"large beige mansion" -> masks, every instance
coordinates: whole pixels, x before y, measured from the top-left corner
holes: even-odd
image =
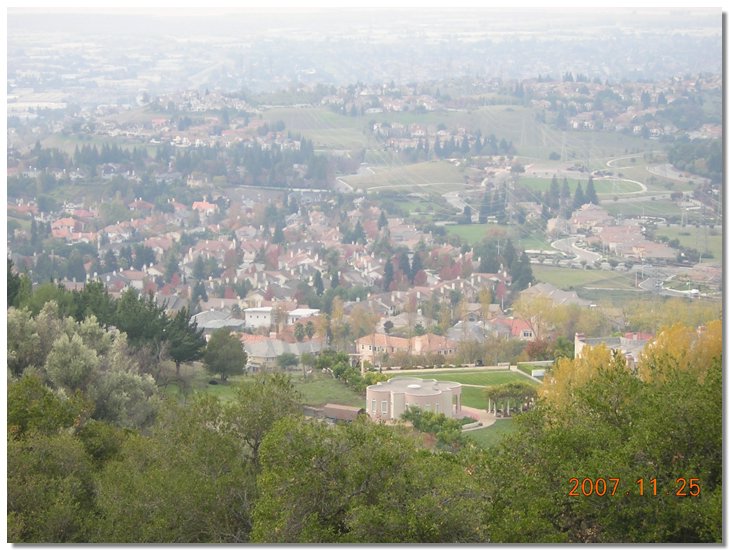
[[[417,407],[422,410],[445,414],[448,417],[458,416],[461,412],[461,383],[411,377],[396,377],[387,381],[369,386],[366,393],[366,411],[373,420],[392,420],[397,419],[410,407]]]
[[[374,333],[360,338],[355,341],[356,351],[361,360],[377,364],[382,355],[402,352],[414,355],[439,354],[447,357],[455,355],[457,343],[445,337],[430,333],[410,338],[404,338],[378,333]]]

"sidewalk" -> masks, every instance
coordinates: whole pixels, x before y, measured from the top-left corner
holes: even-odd
[[[477,429],[481,429],[492,425],[496,422],[496,418],[494,414],[490,413],[485,410],[465,406],[461,406],[461,410],[464,416],[468,416],[474,418],[478,421],[483,425],[476,428],[472,428],[464,431],[469,431]]]

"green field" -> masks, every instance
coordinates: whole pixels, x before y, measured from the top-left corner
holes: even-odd
[[[464,432],[464,435],[473,441],[477,445],[482,448],[487,448],[496,445],[507,435],[516,432],[517,426],[514,419],[498,419],[496,423],[486,428]]]
[[[683,247],[693,248],[701,252],[709,251],[713,258],[704,260],[713,263],[722,261],[723,247],[723,239],[720,228],[711,229],[707,227],[684,226],[686,227],[661,227],[655,230],[656,237],[663,236],[672,240],[677,239]]]
[[[401,188],[410,191],[435,192],[444,192],[458,190],[463,188],[464,177],[460,169],[450,162],[444,161],[433,161],[407,165],[403,164],[387,166],[371,165],[359,174],[342,177],[343,181],[356,188],[371,191],[381,189],[392,189]]]
[[[563,290],[572,290],[587,286],[616,289],[624,289],[635,288],[635,279],[633,275],[623,272],[576,269],[532,264],[532,269],[535,279],[539,282],[549,283]]]
[[[329,403],[357,406],[361,406],[364,402],[364,397],[359,395],[340,382],[326,375],[316,372],[309,375],[305,381],[301,372],[295,372],[290,374],[292,382],[297,390],[301,393],[302,403],[306,405],[319,406]],[[179,383],[173,383],[166,386],[164,390],[165,394],[181,397],[184,393],[189,396],[197,392],[202,392],[216,396],[223,401],[228,401],[234,397],[236,388],[252,380],[255,375],[232,376],[226,383],[222,383],[216,378],[217,384],[208,384],[212,377],[200,366],[183,365],[181,373],[186,382],[188,390],[184,391]]]
[[[661,217],[672,216],[681,216],[681,208],[673,201],[660,199],[634,202],[614,201],[609,199],[601,201],[600,205],[609,213],[614,216],[620,214],[627,217],[644,215]]]
[[[433,373],[429,371],[426,373],[415,375],[420,378],[452,381],[464,384],[469,384],[485,386],[502,384],[514,382],[528,382],[537,385],[537,383],[520,374],[508,371],[462,372],[437,372]]]
[[[506,232],[518,248],[525,249],[540,249],[551,250],[550,242],[538,235],[532,234],[528,237],[520,237],[517,226],[490,224],[460,224],[446,226],[446,230],[449,235],[456,235],[460,237],[463,242],[473,246],[496,231]]]
[[[633,182],[624,180],[609,180],[593,179],[596,193],[605,197],[610,196],[638,192],[642,189],[639,185]],[[549,190],[551,185],[551,178],[525,177],[519,177],[516,187],[526,188],[532,191],[538,191],[545,192]],[[568,178],[568,182],[570,187],[571,192],[575,192],[578,182],[585,191],[588,181],[587,179],[576,179]],[[558,178],[559,185],[561,190],[563,180]]]
[[[315,377],[311,377],[305,382],[299,377],[294,379],[296,389],[302,394],[302,402],[307,405],[316,406],[320,406],[330,403],[363,407],[365,403],[365,397],[356,393],[347,387],[341,382],[327,376],[319,375]]]
[[[658,146],[655,142],[637,137],[607,132],[596,132],[562,131],[536,120],[537,109],[515,105],[487,105],[475,110],[418,113],[412,112],[369,114],[355,117],[339,114],[322,107],[308,107],[304,108],[280,107],[267,110],[262,115],[265,120],[272,121],[282,120],[289,131],[301,133],[314,141],[317,146],[338,149],[368,147],[368,151],[378,146],[367,136],[366,129],[371,120],[384,122],[420,125],[433,128],[442,123],[449,129],[464,128],[472,132],[480,131],[483,136],[495,135],[498,140],[504,139],[513,143],[519,156],[525,158],[547,159],[551,153],[564,153],[563,161],[569,162],[573,160],[588,163],[592,169],[603,168],[606,160],[633,151],[651,150]]]
[[[463,386],[461,390],[461,396],[462,404],[466,406],[485,410],[488,406],[488,402],[485,396],[484,387],[479,387]]]

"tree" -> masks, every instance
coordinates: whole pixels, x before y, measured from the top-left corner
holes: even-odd
[[[43,543],[83,542],[88,540],[88,533],[93,515],[94,486],[91,461],[81,442],[68,432],[49,434],[33,432],[21,439],[9,438],[7,452],[7,514],[8,540],[12,542]]]
[[[220,328],[213,332],[208,343],[203,357],[203,361],[206,369],[213,375],[218,374],[222,381],[226,381],[230,375],[244,374],[247,356],[239,339],[231,332],[229,328]]]
[[[684,358],[671,352],[656,358],[653,371],[661,374],[648,380],[636,375],[619,354],[612,354],[603,347],[590,349],[574,362],[561,360],[552,384],[548,378],[540,389],[548,391],[533,411],[523,414],[516,434],[507,437],[498,450],[477,469],[483,490],[495,496],[489,516],[489,537],[492,542],[534,541],[539,542],[705,542],[721,540],[721,509],[722,427],[721,353],[712,356],[703,374],[688,368]],[[566,478],[597,480],[604,471],[606,482],[623,496],[629,491],[633,497],[617,507],[601,499],[569,496],[570,487],[564,490]],[[700,498],[676,498],[676,480],[682,477],[700,483]],[[644,492],[651,498],[640,497],[637,479],[645,480]],[[517,505],[520,514],[503,513],[504,508]],[[649,515],[653,519],[647,527],[643,519]],[[652,496],[653,482],[658,490]]]
[[[299,361],[298,357],[292,353],[287,352],[280,355],[276,358],[276,363],[279,368],[286,371],[289,367],[293,367],[298,365]]]
[[[472,211],[471,206],[467,205],[464,207],[463,214],[463,222],[461,223],[467,224],[471,224],[472,222]]]
[[[197,256],[197,257],[193,265],[193,277],[197,280],[201,280],[206,278],[206,272],[205,263],[202,257],[202,254]]]
[[[347,425],[331,426],[290,418],[277,423],[265,438],[260,450],[261,472],[259,479],[261,494],[254,507],[254,527],[251,539],[256,542],[383,543],[409,542],[484,541],[483,521],[486,495],[479,491],[457,458],[418,452],[415,437],[403,427],[384,426],[362,419]]]
[[[416,276],[424,269],[422,258],[420,252],[415,252],[413,255],[412,262],[410,270],[410,283],[415,285]]]
[[[573,198],[572,209],[575,210],[579,209],[583,205],[587,203],[582,187],[580,182],[578,182]]]
[[[99,281],[91,281],[86,284],[81,292],[73,292],[74,310],[74,319],[79,322],[85,318],[93,315],[102,326],[109,326],[115,322],[115,304],[107,289],[103,283]]]
[[[554,211],[559,210],[560,198],[560,190],[558,181],[556,175],[553,175],[550,185],[549,191],[546,198],[546,202],[549,207]]]
[[[96,526],[89,538],[91,542],[123,543],[166,542],[207,543],[247,543],[252,522],[250,514],[255,488],[255,474],[243,444],[229,431],[210,427],[222,425],[225,420],[224,405],[211,396],[203,395],[184,406],[171,401],[167,402],[158,420],[147,435],[133,434],[124,441],[117,459],[108,462],[98,475],[96,504],[99,512]]]
[[[85,391],[94,377],[98,375],[99,358],[94,350],[85,345],[81,337],[75,333],[70,339],[66,334],[62,334],[54,343],[46,360],[45,369],[50,379],[56,387],[72,391],[79,390]]]
[[[478,296],[481,307],[482,318],[485,320],[488,319],[489,313],[489,309],[492,302],[492,293],[490,289],[484,286],[479,292]]]
[[[133,248],[134,252],[134,258],[131,266],[140,271],[145,265],[150,266],[156,263],[156,257],[154,251],[149,247],[139,244],[135,244]],[[174,257],[174,254],[171,254],[166,265],[166,269],[172,268],[178,271],[180,267],[176,267],[171,263],[170,259]],[[166,276],[168,275],[166,271]]]
[[[523,251],[518,261],[514,263],[511,269],[512,273],[512,287],[516,290],[523,290],[529,287],[534,281],[533,273],[531,268],[531,264],[528,255]]]
[[[309,320],[306,324],[305,329],[306,335],[309,340],[311,340],[315,333],[315,326],[313,322]]]
[[[62,396],[54,391],[44,384],[41,374],[37,371],[32,373],[26,373],[18,379],[11,381],[8,385],[7,420],[8,436],[14,438],[22,437],[29,433],[38,433],[52,436],[60,430],[72,428],[78,418],[90,415],[92,404],[80,394],[74,394],[69,397]]]
[[[384,273],[382,283],[382,287],[384,292],[389,292],[391,286],[394,279],[394,267],[391,260],[388,258],[385,264],[384,269]]]
[[[174,275],[179,274],[180,270],[179,263],[176,254],[170,253],[165,264],[165,270],[164,277],[166,282],[171,282]],[[198,283],[200,282],[198,279]]]
[[[117,328],[127,334],[130,344],[137,347],[148,344],[158,346],[164,339],[168,321],[163,308],[155,303],[151,296],[141,297],[135,289],[131,288],[123,293],[120,299],[116,300],[116,310],[114,318],[114,323]]]
[[[546,338],[546,331],[553,325],[554,305],[552,300],[546,296],[540,295],[531,295],[522,293],[513,305],[513,311],[517,317],[528,323],[535,339]]]
[[[278,220],[275,225],[275,227],[271,242],[275,244],[285,244],[285,238],[283,230],[284,228],[284,224],[282,220]]]
[[[68,279],[77,282],[86,282],[86,273],[83,258],[78,250],[73,250],[69,256],[66,268],[66,275]]]
[[[382,230],[382,229],[387,227],[388,225],[388,221],[384,210],[381,210],[381,212],[378,221],[378,230]]]
[[[316,270],[314,274],[314,288],[317,296],[321,296],[324,292],[324,287],[322,277],[320,271]]]
[[[304,340],[305,336],[305,330],[304,326],[300,323],[296,323],[294,331],[294,335],[297,342],[301,342]]]
[[[392,321],[391,320],[387,320],[383,325],[383,326],[385,333],[389,335],[394,327],[394,325]]]
[[[188,309],[183,306],[175,315],[165,327],[165,338],[169,343],[169,354],[175,363],[177,377],[179,378],[181,363],[196,360],[201,358],[206,344],[202,329],[197,329],[197,321],[192,321]]]
[[[87,392],[88,396],[94,403],[93,418],[126,429],[137,429],[148,428],[155,419],[160,403],[157,387],[151,375],[142,373],[139,364],[133,359],[124,334],[114,339],[110,350],[100,356],[101,363],[100,373],[92,381]]]
[[[585,193],[585,200],[587,203],[591,203],[595,205],[599,204],[599,200],[595,188],[593,178],[594,177],[590,176],[587,185]]]
[[[350,321],[352,337],[356,339],[374,333],[377,321],[377,315],[368,309],[365,305],[360,303],[360,304],[355,305],[350,314]]]
[[[254,466],[259,467],[259,450],[265,436],[279,420],[291,417],[297,418],[301,416],[300,395],[291,383],[290,377],[278,373],[257,375],[252,382],[240,386],[235,393],[235,397],[224,412],[224,419],[223,430],[245,444],[250,453]]]
[[[13,306],[17,306],[17,301],[21,286],[21,276],[13,272],[13,263],[11,259],[7,257],[7,308]]]

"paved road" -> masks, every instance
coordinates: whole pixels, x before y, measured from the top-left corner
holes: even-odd
[[[580,239],[577,237],[567,237],[569,238],[560,239],[551,243],[551,246],[557,250],[569,254],[574,254],[577,258],[578,261],[584,260],[589,264],[602,260],[603,256],[600,254],[577,247],[576,242]]]

